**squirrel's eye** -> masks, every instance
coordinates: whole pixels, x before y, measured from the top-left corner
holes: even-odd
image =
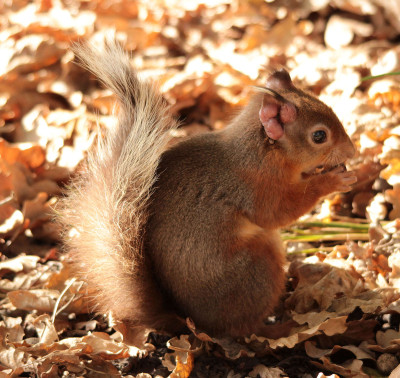
[[[312,133],[312,139],[314,143],[319,144],[323,143],[326,141],[327,137],[326,132],[322,130],[318,130]]]

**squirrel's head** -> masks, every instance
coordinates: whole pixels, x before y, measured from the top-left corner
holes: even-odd
[[[259,118],[268,139],[284,152],[287,159],[292,160],[294,164],[298,164],[302,174],[308,175],[330,170],[343,163],[354,155],[355,149],[343,126],[331,108],[312,95],[297,88],[293,83],[288,72],[283,68],[272,73],[269,77],[265,87],[256,87],[259,91],[263,92],[262,102],[260,105]]]

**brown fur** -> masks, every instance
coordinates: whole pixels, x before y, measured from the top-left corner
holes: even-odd
[[[259,108],[269,100],[270,93],[257,93],[238,117],[224,130],[190,138],[164,151],[168,138],[167,130],[175,126],[161,98],[151,85],[139,80],[120,49],[113,44],[108,44],[100,55],[94,48],[79,48],[77,52],[88,68],[117,93],[122,108],[118,126],[89,158],[87,172],[78,179],[65,202],[64,223],[74,225],[81,234],[76,239],[65,238],[72,258],[91,288],[97,292],[98,311],[111,311],[115,317],[130,327],[148,327],[175,331],[180,325],[175,315],[192,318],[197,328],[216,336],[225,335],[240,336],[264,330],[263,318],[272,312],[278,301],[285,283],[284,266],[285,260],[278,230],[311,209],[320,197],[337,190],[347,190],[354,181],[352,174],[335,169],[324,174],[311,175],[311,171],[321,164],[329,168],[341,163],[353,154],[354,148],[339,121],[330,108],[315,98],[282,80],[290,80],[289,75],[275,75],[272,80],[274,93],[279,93],[274,102],[288,101],[296,107],[296,120],[285,126],[283,138],[269,145],[258,115]],[[316,146],[309,139],[310,128],[322,122],[329,133],[328,143]]]

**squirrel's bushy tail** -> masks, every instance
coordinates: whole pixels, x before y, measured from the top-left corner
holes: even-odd
[[[170,139],[169,130],[176,127],[176,123],[171,116],[166,102],[151,83],[139,79],[135,70],[131,67],[127,56],[116,42],[106,41],[100,50],[88,44],[75,46],[74,50],[84,67],[93,73],[109,88],[117,95],[120,108],[117,125],[103,138],[99,137],[98,145],[89,154],[84,172],[74,181],[62,205],[61,220],[64,225],[75,227],[79,234],[75,237],[64,236],[66,246],[73,264],[95,294],[96,311],[105,312],[111,311],[118,319],[141,323],[145,317],[150,324],[152,314],[160,310],[154,307],[156,298],[146,298],[154,288],[153,282],[146,274],[146,268],[141,255],[142,229],[146,219],[146,210],[152,187],[156,179],[156,171],[160,157]]]

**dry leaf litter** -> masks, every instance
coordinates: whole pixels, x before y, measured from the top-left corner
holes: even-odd
[[[390,75],[368,80],[362,78],[400,71],[400,5],[397,1],[362,0],[306,2],[269,0],[203,1],[153,0],[149,1],[5,0],[0,15],[0,266],[1,317],[0,377],[118,376],[157,377],[342,377],[400,376],[400,75]],[[124,344],[124,333],[113,329],[112,318],[91,313],[87,301],[87,288],[63,265],[59,227],[54,222],[58,200],[70,178],[81,169],[81,162],[93,141],[114,124],[112,94],[75,63],[69,47],[72,42],[82,40],[96,41],[113,31],[132,56],[132,63],[146,77],[155,79],[183,126],[173,135],[176,139],[223,128],[251,94],[251,84],[262,84],[266,74],[264,67],[284,65],[289,69],[294,80],[316,94],[336,111],[359,150],[349,167],[357,172],[358,182],[350,193],[328,197],[310,214],[282,233],[288,253],[288,276],[287,287],[275,316],[268,319],[271,327],[281,327],[283,336],[278,339],[260,338],[256,334],[242,340],[214,339],[197,331],[188,319],[188,334],[168,336],[151,333],[146,344],[139,348]]]

